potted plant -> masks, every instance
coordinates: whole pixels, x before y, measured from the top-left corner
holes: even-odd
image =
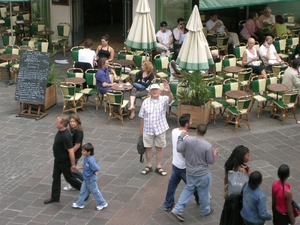
[[[45,100],[44,107],[45,105],[45,110],[51,107],[57,103],[57,87],[60,83],[60,74],[56,66],[52,61],[49,65],[48,80],[45,96]],[[53,57],[54,56],[56,52],[51,53],[51,57]]]
[[[200,71],[197,71],[190,74],[183,72],[183,77],[178,79],[181,84],[178,88],[177,95],[177,99],[179,100],[178,111],[179,115],[182,115],[183,113],[187,113],[191,114],[192,122],[191,127],[196,127],[200,123],[207,124],[210,122],[211,112],[209,101],[210,97],[210,90],[207,85],[207,82],[219,80],[216,78],[209,78],[202,75]]]

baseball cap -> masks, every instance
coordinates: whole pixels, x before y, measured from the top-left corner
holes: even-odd
[[[150,85],[150,90],[155,89],[160,89],[160,85],[156,83]]]
[[[169,26],[168,25],[166,21],[162,21],[160,24],[161,27]]]

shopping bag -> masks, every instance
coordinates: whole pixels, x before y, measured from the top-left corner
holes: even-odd
[[[240,195],[244,184],[249,181],[249,175],[245,173],[241,172],[229,171],[228,174],[228,196],[229,198],[233,198],[238,195]]]

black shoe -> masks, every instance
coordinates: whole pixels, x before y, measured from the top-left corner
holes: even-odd
[[[44,200],[44,204],[48,204],[52,203],[59,202],[59,200],[51,198]]]
[[[171,212],[180,222],[184,222],[185,220],[185,218],[181,215]]]
[[[170,212],[168,211],[170,211],[174,208],[175,204],[171,204],[173,205],[170,207],[164,207],[166,206],[163,207],[164,211]]]

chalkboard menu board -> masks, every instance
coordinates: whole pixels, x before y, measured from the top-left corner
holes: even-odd
[[[18,77],[16,89],[15,100],[22,102],[31,103],[43,105],[45,100],[45,91],[47,86],[47,82],[49,66],[50,54],[42,52],[34,51],[22,51],[20,56],[20,60]]]

